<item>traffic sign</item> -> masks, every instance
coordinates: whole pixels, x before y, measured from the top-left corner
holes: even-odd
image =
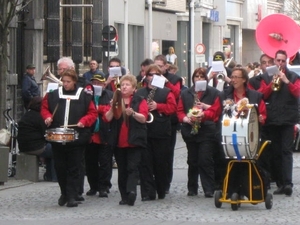
[[[198,63],[205,63],[205,54],[196,54],[195,57],[195,62]]]
[[[204,44],[200,43],[196,45],[196,54],[204,54],[206,49]]]
[[[115,27],[111,25],[109,27],[108,25],[104,27],[102,31],[102,35],[104,40],[118,41],[117,40],[117,31]]]

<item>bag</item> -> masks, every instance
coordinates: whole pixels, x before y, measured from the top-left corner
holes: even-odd
[[[11,138],[11,134],[8,130],[3,128],[3,129],[0,130],[0,145],[4,145],[9,146]]]

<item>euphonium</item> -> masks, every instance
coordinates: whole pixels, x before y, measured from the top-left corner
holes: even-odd
[[[60,79],[56,78],[56,76],[55,75],[51,73],[49,65],[44,72],[42,77],[41,80],[49,80],[53,82],[57,83],[61,86],[63,85],[62,81]]]
[[[223,72],[219,72],[216,77],[218,82],[221,82],[225,80],[225,76]]]
[[[272,84],[272,90],[275,91],[279,91],[281,86],[281,79],[278,75],[274,75],[273,77]],[[282,70],[279,71],[282,72]]]

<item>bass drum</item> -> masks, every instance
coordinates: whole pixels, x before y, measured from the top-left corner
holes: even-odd
[[[239,118],[231,117],[231,118],[224,114],[222,122],[222,143],[226,158],[235,159],[254,159],[258,153],[259,141],[259,125],[257,109],[254,106],[249,109],[248,115],[244,118]]]

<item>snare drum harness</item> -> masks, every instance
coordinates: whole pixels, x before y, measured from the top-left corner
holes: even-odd
[[[64,96],[62,87],[59,87],[58,94],[59,94],[59,98],[64,99],[66,99],[65,113],[64,120],[64,127],[65,129],[68,125],[69,115],[70,108],[70,104],[71,100],[78,100],[80,96],[81,92],[84,89],[81,87],[79,87],[75,95],[65,95]]]

